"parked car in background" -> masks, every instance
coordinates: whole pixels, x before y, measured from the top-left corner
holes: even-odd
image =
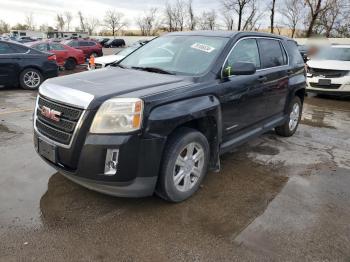
[[[33,90],[37,89],[45,79],[58,76],[58,66],[56,62],[56,55],[39,51],[17,43],[2,41],[0,41],[0,86],[17,86],[19,83],[22,88]]]
[[[98,69],[103,68],[113,63],[117,62],[121,60],[133,52],[147,43],[149,41],[139,41],[128,47],[126,48],[120,51],[119,51],[112,55],[104,56],[100,57],[95,59],[95,69]],[[90,64],[89,63],[88,68],[90,71],[91,69]]]
[[[23,36],[25,37],[20,37],[15,40],[20,43],[25,43],[37,41],[39,39],[31,38],[33,37]]]
[[[318,94],[328,94],[335,95],[350,96],[350,45],[337,45],[321,49],[311,60],[307,62],[307,66],[308,70],[307,75],[308,84],[307,87],[307,91]]]
[[[79,73],[47,81],[40,87],[34,121],[34,143],[36,150],[43,160],[69,179],[81,185],[99,192],[116,196],[129,197],[149,196],[155,193],[168,201],[179,202],[189,198],[198,190],[209,169],[220,171],[220,155],[272,129],[280,136],[289,137],[295,133],[301,118],[306,82],[305,65],[294,40],[285,37],[269,34],[246,32],[206,32],[176,32],[157,38],[128,56],[120,62],[102,70]]]
[[[123,47],[126,45],[124,40],[122,39],[110,39],[110,40],[105,43],[104,42],[104,47],[107,48]]]
[[[103,46],[105,46],[103,45],[111,39],[109,38],[101,38],[103,39],[99,39],[98,42]]]
[[[86,58],[88,58],[92,55],[95,57],[103,56],[102,46],[100,44],[90,40],[73,39],[71,40],[66,40],[62,42],[62,43],[74,48],[81,50],[84,52]]]
[[[61,67],[63,67],[68,70],[72,70],[75,69],[76,65],[84,64],[85,62],[85,55],[82,50],[80,50],[76,49],[64,44],[55,42],[53,41],[39,41],[35,42],[27,43],[26,45],[40,51],[45,52],[49,52],[55,54],[57,59],[56,58],[57,64]]]

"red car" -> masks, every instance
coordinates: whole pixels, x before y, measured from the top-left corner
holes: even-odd
[[[71,70],[75,69],[76,65],[84,64],[85,62],[85,57],[84,53],[80,50],[78,50],[67,45],[60,43],[48,41],[38,41],[40,42],[36,42],[26,43],[26,45],[30,47],[40,51],[49,52],[55,54],[57,58],[56,60],[58,65],[62,66],[66,68],[64,69]]]
[[[85,55],[86,58],[88,58],[92,55],[95,57],[103,56],[102,47],[99,43],[95,42],[92,40],[85,40],[77,39],[73,39],[71,40],[67,40],[63,42],[65,44],[69,46],[83,51]]]

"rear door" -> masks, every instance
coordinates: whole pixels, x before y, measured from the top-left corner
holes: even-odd
[[[284,47],[279,39],[267,38],[258,38],[258,43],[261,62],[261,68],[258,73],[264,78],[262,82],[263,88],[263,98],[260,102],[264,104],[264,109],[260,111],[261,115],[260,118],[269,118],[275,116],[282,115],[284,110],[287,98],[288,90],[289,74],[288,57]]]
[[[89,57],[91,47],[89,45],[87,41],[78,41],[78,49],[82,50],[87,58],[88,55]]]
[[[15,47],[8,43],[2,42],[0,42],[0,85],[10,85],[14,84],[17,80],[16,78],[18,73],[18,65],[20,62],[21,58],[17,51]]]

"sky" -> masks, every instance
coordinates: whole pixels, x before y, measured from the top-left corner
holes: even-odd
[[[128,20],[130,28],[138,28],[135,24],[135,19],[139,16],[146,10],[152,7],[164,8],[166,0],[0,0],[0,19],[12,25],[19,23],[24,23],[26,15],[31,14],[33,15],[35,25],[47,24],[52,26],[56,26],[55,18],[57,13],[63,13],[66,11],[70,11],[75,16],[71,27],[74,28],[80,24],[76,14],[80,9],[85,16],[94,16],[102,20],[105,12],[109,9],[115,9],[120,12],[124,13],[126,19]],[[194,0],[194,6],[197,13],[214,8],[219,9],[221,5],[219,0]]]

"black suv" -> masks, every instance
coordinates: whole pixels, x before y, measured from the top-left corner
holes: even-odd
[[[220,154],[274,128],[278,135],[289,137],[294,134],[300,121],[305,90],[306,80],[303,60],[294,41],[288,38],[268,34],[241,32],[207,32],[172,33],[152,41],[116,64],[101,70],[82,73],[46,81],[39,90],[34,122],[34,140],[36,149],[43,159],[69,179],[87,188],[114,196],[139,197],[151,195],[155,192],[164,199],[175,202],[183,201],[196,192],[209,169],[220,170]]]

